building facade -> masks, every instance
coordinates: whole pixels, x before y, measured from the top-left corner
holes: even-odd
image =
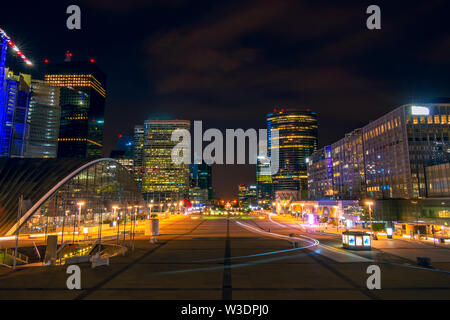
[[[427,185],[427,196],[431,198],[435,198],[446,197],[450,198],[450,164],[449,162],[443,163],[429,166],[425,167],[425,173]]]
[[[7,68],[5,68],[5,78],[3,91],[5,100],[3,103],[3,108],[0,112],[0,157],[23,157],[26,149],[26,138],[28,130],[27,119],[30,100],[30,96],[31,76],[26,74],[21,73],[17,75]]]
[[[265,155],[258,155],[257,159],[256,172],[257,194],[257,198],[258,202],[261,206],[265,206],[270,205],[274,196],[273,193],[273,188],[271,170],[271,163],[270,158]]]
[[[29,127],[25,153],[25,157],[30,158],[55,158],[57,155],[59,130],[61,110],[60,109],[59,98],[60,88],[49,85],[42,80],[31,80],[31,97],[29,110],[27,120]]]
[[[246,209],[250,208],[251,207],[255,207],[258,205],[257,200],[257,186],[255,185],[248,185],[240,184],[238,187],[238,191],[239,207]]]
[[[143,169],[144,167],[142,186],[142,190],[144,197],[147,201],[152,200],[156,202],[165,201],[181,200],[188,197],[190,172],[188,164],[177,164],[173,162],[171,157],[172,149],[179,143],[171,140],[172,134],[175,130],[180,129],[190,130],[190,120],[165,120],[151,119],[144,122]]]
[[[212,184],[212,165],[207,164],[203,162],[200,164],[195,163],[190,165],[190,170],[191,180],[190,187],[193,191],[192,193],[190,189],[190,200],[200,200],[193,197],[191,195],[199,194],[203,203],[209,202],[215,198],[214,190]]]
[[[334,193],[333,182],[333,172],[331,156],[331,148],[329,145],[318,150],[309,157],[307,165],[308,165],[308,190],[310,199],[329,199],[333,198]]]
[[[61,64],[49,64],[45,77],[45,81],[51,85],[60,88],[60,100],[61,112],[60,129],[58,143],[58,157],[63,158],[68,158],[102,157],[103,139],[104,116],[106,92],[105,88],[106,82],[106,76],[100,69],[93,60],[89,62],[71,60],[71,53],[67,53],[65,62]]]
[[[365,186],[365,177],[364,156],[362,132],[359,128],[345,135],[345,137],[330,146],[330,154],[332,161],[333,197],[337,199],[356,199],[365,196],[366,191]]]
[[[306,159],[317,149],[318,141],[318,133],[317,114],[308,110],[304,111],[296,110],[287,110],[281,109],[267,115],[268,138],[269,156],[271,155],[274,148],[278,148],[279,170],[276,174],[272,175],[273,188],[274,192],[285,190],[299,191],[302,197],[307,197],[307,189],[308,185],[307,176],[307,168]],[[271,140],[275,139],[271,132],[277,129],[279,133],[278,141],[278,145]]]
[[[143,160],[144,154],[144,125],[138,125],[134,127],[134,145],[133,149],[134,175],[140,189],[142,189],[142,184],[144,172]]]

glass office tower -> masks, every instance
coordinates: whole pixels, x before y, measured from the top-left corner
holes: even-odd
[[[58,157],[73,157],[77,158],[94,157],[98,157],[102,156],[105,99],[106,95],[105,86],[106,77],[92,59],[90,62],[78,61],[72,61],[68,57],[65,62],[61,64],[49,64],[47,72],[45,76],[45,81],[51,85],[61,88],[60,95],[61,116],[59,137],[58,142]],[[71,56],[70,52],[66,54]]]
[[[6,67],[5,69],[5,78],[3,91],[5,95],[4,108],[0,112],[0,157],[23,157],[25,152],[27,131],[27,117],[30,99],[30,95],[31,75],[23,74],[16,75]]]
[[[278,145],[279,151],[279,171],[272,178],[273,188],[274,192],[289,190],[301,193],[301,197],[307,197],[307,166],[306,159],[317,149],[318,141],[318,131],[317,114],[308,110],[303,111],[290,109],[281,109],[267,115],[269,155],[275,147],[272,140],[272,136],[271,132],[275,129],[279,129],[279,141]]]
[[[144,136],[144,125],[136,125],[134,128],[134,145],[133,154],[134,170],[134,175],[138,185],[139,189],[142,189],[142,184],[144,172],[143,161]]]
[[[152,119],[145,121],[144,126],[143,166],[144,170],[142,185],[142,191],[146,200],[154,200],[155,202],[181,200],[187,198],[189,190],[189,181],[190,173],[189,164],[175,164],[172,160],[171,155],[173,147],[179,143],[170,140],[174,130],[183,129],[190,130],[190,120],[164,120]]]
[[[260,154],[257,158],[256,172],[257,192],[258,204],[261,206],[270,205],[272,201],[273,197],[273,190],[271,170],[271,163],[270,158],[265,155]]]
[[[50,85],[40,80],[31,80],[31,98],[28,116],[29,132],[27,140],[27,144],[25,153],[25,157],[30,158],[55,158],[57,155],[58,139],[60,119],[59,88]]]

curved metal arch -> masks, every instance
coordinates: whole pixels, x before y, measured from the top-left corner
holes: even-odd
[[[36,210],[52,196],[53,196],[56,191],[78,174],[83,171],[93,166],[98,163],[108,161],[118,165],[125,170],[128,170],[116,160],[111,158],[100,158],[87,163],[75,170],[64,178],[52,188],[42,197],[23,215],[18,223],[16,222],[11,228],[4,236],[10,236],[14,234],[17,230],[17,226],[21,227],[23,223],[27,221],[30,216],[35,213]]]

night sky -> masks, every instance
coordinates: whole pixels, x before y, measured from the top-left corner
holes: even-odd
[[[93,56],[107,76],[107,99],[105,117],[105,156],[115,147],[118,134],[131,134],[135,124],[142,124],[146,118],[168,115],[178,119],[203,120],[204,128],[265,128],[265,115],[277,106],[288,108],[310,108],[319,115],[319,146],[332,143],[348,132],[369,122],[400,105],[425,98],[450,97],[450,8],[447,1],[263,1],[159,0],[87,1],[2,1],[0,8],[0,24],[35,65],[31,74],[42,78],[43,59],[48,58],[52,62],[62,62],[66,50],[72,50],[75,59],[86,60]],[[237,166],[214,166],[214,183],[218,196],[228,198],[237,196],[237,184],[254,182],[255,166]],[[82,30],[67,30],[66,25],[66,7],[71,4],[80,5],[82,15]],[[374,3],[381,7],[382,29],[373,31],[366,29],[366,7]],[[31,71],[9,53],[8,63],[16,71]]]

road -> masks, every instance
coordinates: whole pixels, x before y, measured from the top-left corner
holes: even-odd
[[[417,268],[411,260],[391,252],[351,253],[339,248],[339,239],[332,235],[324,235],[307,232],[298,225],[280,218],[250,219],[177,216],[161,223],[161,236],[156,237],[158,243],[150,243],[148,236],[137,237],[135,251],[111,259],[111,266],[91,269],[89,265],[81,265],[82,275],[82,290],[70,290],[66,289],[66,266],[27,268],[14,272],[4,272],[0,276],[0,299],[226,299],[430,299],[450,299],[450,259],[439,263],[434,270]],[[380,265],[382,290],[368,290],[366,285],[368,265]],[[298,248],[294,247],[293,242],[298,242]]]

